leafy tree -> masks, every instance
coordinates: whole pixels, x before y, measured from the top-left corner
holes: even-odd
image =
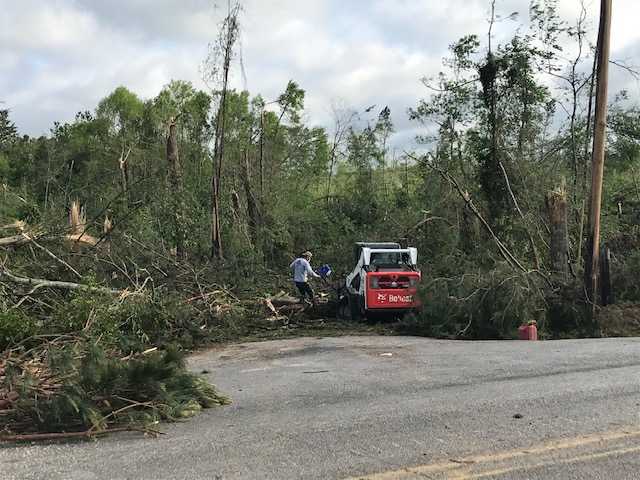
[[[7,148],[11,142],[15,141],[17,137],[17,129],[15,125],[9,118],[9,110],[3,108],[0,112],[0,150],[3,150]]]

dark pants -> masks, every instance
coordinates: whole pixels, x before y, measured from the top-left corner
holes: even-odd
[[[312,301],[314,298],[314,294],[313,290],[309,284],[310,283],[304,282],[295,282],[296,286],[298,289],[301,295],[303,300],[308,296]]]

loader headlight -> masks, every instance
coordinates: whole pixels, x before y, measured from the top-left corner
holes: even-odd
[[[379,287],[379,278],[374,276],[370,278],[370,282],[369,284],[371,289],[378,289]]]
[[[409,278],[409,284],[412,288],[413,287],[417,286],[418,282],[418,277],[415,277],[413,276]]]

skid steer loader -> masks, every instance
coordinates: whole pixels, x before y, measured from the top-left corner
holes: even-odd
[[[401,316],[419,307],[419,301],[417,297],[417,287],[421,277],[421,273],[417,267],[417,248],[403,248],[397,243],[383,243],[357,242],[354,248],[354,257],[355,267],[347,277],[341,290],[339,308],[340,317],[355,319],[377,316]]]

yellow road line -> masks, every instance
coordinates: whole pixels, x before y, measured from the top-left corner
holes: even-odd
[[[536,447],[476,455],[458,459],[454,461],[449,460],[435,463],[360,476],[352,477],[345,480],[395,480],[411,478],[417,476],[435,473],[443,473],[453,470],[463,470],[467,472],[472,465],[495,463],[520,458],[528,458],[559,451],[569,450],[605,442],[611,442],[640,436],[640,429],[626,429],[550,441]],[[480,477],[459,477],[463,478],[482,478]]]
[[[450,480],[467,480],[478,479],[507,474],[519,471],[528,471],[555,465],[582,463],[590,461],[614,456],[640,452],[640,446],[638,446],[582,455],[566,459],[562,459],[528,465],[524,465],[475,473],[461,473],[457,475],[449,477]]]

